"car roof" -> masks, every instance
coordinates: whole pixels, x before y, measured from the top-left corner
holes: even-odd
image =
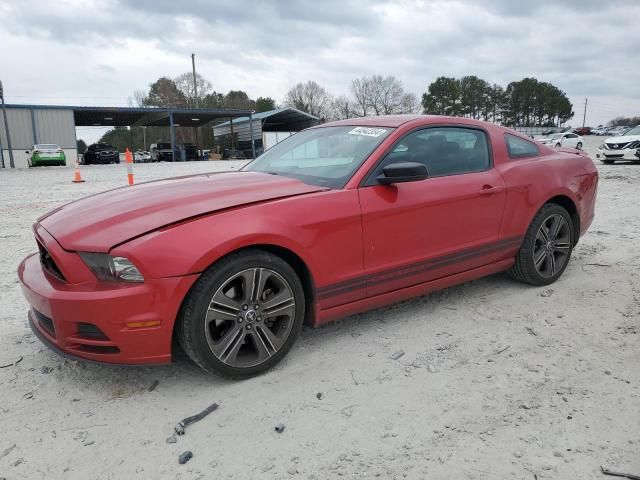
[[[394,128],[410,121],[431,118],[450,118],[433,115],[389,115],[385,116],[357,117],[325,123],[318,127],[337,126],[351,126],[349,125],[362,126],[392,127]]]
[[[336,126],[359,126],[382,127],[396,128],[405,125],[410,128],[433,124],[445,125],[450,124],[456,126],[473,126],[482,128],[495,134],[504,133],[521,137],[530,141],[526,135],[506,127],[479,120],[461,117],[433,115],[390,115],[388,116],[362,117],[357,117],[326,123],[313,127],[312,129]]]

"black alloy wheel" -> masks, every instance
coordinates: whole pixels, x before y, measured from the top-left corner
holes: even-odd
[[[191,359],[205,370],[233,377],[245,377],[260,373],[272,367],[284,357],[295,341],[301,330],[305,313],[305,302],[304,291],[299,278],[291,266],[278,256],[256,249],[234,253],[218,261],[204,273],[192,288],[185,301],[178,333],[180,344]]]
[[[575,228],[573,220],[565,208],[559,205],[550,203],[543,206],[534,217],[527,231],[515,260],[514,264],[508,272],[514,279],[537,286],[547,285],[557,280],[563,273],[569,262],[575,241]]]

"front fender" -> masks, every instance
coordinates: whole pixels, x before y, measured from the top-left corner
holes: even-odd
[[[256,245],[271,245],[289,250],[295,254],[306,264],[318,287],[352,278],[363,274],[362,256],[362,231],[357,190],[332,190],[303,195],[229,210],[198,218],[155,231],[125,243],[113,249],[110,254],[127,257],[138,267],[145,278],[161,278],[200,273],[222,257],[235,250]]]

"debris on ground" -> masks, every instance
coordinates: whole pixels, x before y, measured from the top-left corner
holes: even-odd
[[[322,400],[324,398],[324,394],[322,392],[318,392],[316,395],[316,397],[318,400]]]
[[[41,369],[41,373],[44,374],[49,374],[55,370],[55,368],[54,367],[46,366],[42,366]]]
[[[538,336],[538,335],[533,328],[529,327],[525,327],[525,328],[529,334],[534,336]]]
[[[511,346],[512,345],[508,345],[504,347],[496,352],[496,355],[498,355],[508,350]]]
[[[179,455],[179,464],[181,464],[181,465],[186,463],[193,457],[193,453],[190,451],[186,451]]]
[[[26,399],[32,399],[33,397],[33,392],[28,392],[23,395],[23,397]]]
[[[626,478],[633,480],[640,480],[640,475],[634,475],[634,474],[618,472],[612,471],[601,466],[601,470],[604,475],[614,476]]]
[[[177,437],[174,435],[172,435],[166,439],[166,443],[171,444],[177,443]]]
[[[13,362],[8,364],[0,365],[0,368],[6,368],[17,365],[18,364],[23,360],[23,356],[20,356],[17,360]]]
[[[157,387],[159,385],[159,381],[158,380],[154,380],[154,382],[149,386],[147,390],[150,392],[154,391]]]
[[[393,353],[390,358],[393,360],[397,360],[402,357],[406,353],[402,350],[398,350]]]
[[[16,444],[13,444],[13,445],[4,450],[1,454],[0,452],[0,459],[3,458],[13,451],[16,447]]]
[[[280,423],[275,426],[275,431],[278,433],[282,433],[284,431],[285,427],[285,425],[281,423]]]
[[[180,435],[184,435],[186,427],[191,424],[201,420],[218,408],[218,403],[214,403],[201,412],[195,415],[188,417],[184,419],[175,426],[175,430],[176,434]]]

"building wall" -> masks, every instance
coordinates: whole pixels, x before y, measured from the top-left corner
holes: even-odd
[[[37,139],[37,143],[52,143],[57,144],[64,149],[77,149],[74,115],[72,110],[52,109],[33,109]]]
[[[77,159],[77,151],[75,125],[73,111],[69,109],[7,108],[6,112],[9,125],[15,168],[27,168],[29,155],[26,151],[31,150],[34,144],[41,143],[49,143],[58,144],[64,150],[67,161],[67,166],[73,165]],[[3,157],[5,168],[10,168],[10,161],[3,115],[0,112],[0,145],[3,151]]]
[[[31,118],[31,111],[28,109],[15,109],[7,108],[6,112],[9,125],[12,148],[18,150],[23,150],[31,148],[34,144],[33,137],[33,128]],[[0,143],[3,149],[8,148],[4,118],[0,111]]]
[[[247,142],[251,140],[250,129],[250,122],[246,121],[238,124],[234,123],[233,128],[234,135],[238,142]],[[260,119],[256,120],[253,120],[253,134],[254,140],[262,139],[262,123]],[[214,137],[217,137],[231,134],[231,129],[230,125],[225,125],[223,126],[218,126],[214,127]]]

